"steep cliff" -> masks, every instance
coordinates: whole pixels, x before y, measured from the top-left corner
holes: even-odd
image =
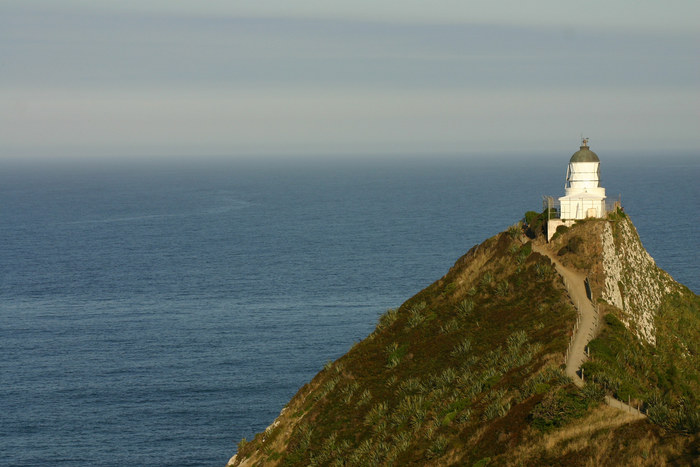
[[[374,332],[335,362],[330,363],[295,395],[276,420],[252,441],[242,440],[229,465],[480,465],[495,464],[608,463],[634,460],[640,464],[657,465],[672,461],[691,462],[697,457],[699,372],[697,344],[700,333],[700,299],[657,267],[642,245],[630,220],[620,212],[605,220],[588,220],[558,233],[549,245],[541,236],[530,241],[517,225],[473,248],[455,264],[445,276],[381,318]],[[583,364],[587,383],[578,389],[564,372],[565,357],[573,334],[584,332],[577,327],[577,308],[550,257],[587,277],[587,289],[600,319],[589,346],[591,357]],[[606,394],[647,412],[648,420],[604,405]]]
[[[627,217],[621,217],[618,222],[605,223],[602,235],[603,255],[603,266],[605,277],[605,287],[602,292],[602,298],[624,312],[623,323],[638,336],[652,345],[656,342],[655,316],[664,298],[673,292],[680,293],[680,286],[664,271],[658,268],[652,258],[644,248],[632,223]]]

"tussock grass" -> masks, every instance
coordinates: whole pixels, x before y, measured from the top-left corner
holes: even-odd
[[[399,384],[399,387],[397,393],[398,396],[402,396],[420,393],[424,392],[425,388],[418,378],[408,378]]]
[[[422,311],[412,309],[410,312],[409,317],[407,322],[408,328],[412,329],[420,325],[426,318]]]
[[[471,340],[469,337],[465,337],[457,346],[455,346],[452,350],[450,354],[454,357],[458,357],[467,355],[471,349]]]
[[[468,317],[472,312],[474,308],[474,301],[470,299],[465,299],[460,301],[456,307],[457,312],[464,317]]]
[[[348,405],[350,404],[355,393],[360,387],[358,382],[353,382],[341,389],[342,400],[344,404]]]
[[[460,322],[458,319],[454,318],[443,324],[440,328],[440,333],[445,334],[449,334],[459,330],[460,328]]]
[[[388,309],[380,318],[376,328],[379,331],[386,329],[393,325],[399,317],[398,309]]]
[[[359,408],[367,404],[371,401],[372,396],[370,391],[369,389],[365,389],[361,394],[358,399],[355,406]]]

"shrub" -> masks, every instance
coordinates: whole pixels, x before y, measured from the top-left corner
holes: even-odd
[[[525,212],[525,220],[528,225],[527,227],[526,234],[529,238],[533,238],[533,239],[542,234],[542,228],[546,215],[540,214],[536,212],[532,211]]]
[[[499,389],[488,394],[487,399],[491,401],[487,406],[482,416],[482,421],[488,421],[498,417],[504,416],[510,409],[511,405],[509,401],[504,400],[506,393],[506,389]]]
[[[444,334],[448,334],[455,331],[459,329],[459,321],[456,319],[452,319],[440,327],[440,332]]]
[[[365,426],[373,426],[377,424],[385,417],[388,410],[388,406],[386,402],[382,402],[377,404],[370,409],[365,416],[364,421]]]
[[[612,221],[618,221],[627,217],[625,213],[622,209],[621,207],[617,207],[617,209],[608,213],[608,219]]]
[[[371,399],[371,392],[367,389],[363,391],[355,405],[359,408],[360,407],[367,404]]]
[[[550,265],[543,263],[536,263],[534,267],[535,267],[536,276],[541,280],[548,279],[546,278],[550,277],[553,272],[552,268]]]
[[[337,458],[340,453],[336,443],[337,443],[337,433],[333,433],[324,441],[320,450],[317,454],[313,455],[309,465],[315,466],[316,465],[324,465],[328,463],[328,461],[334,458]]]
[[[310,445],[313,433],[313,429],[306,423],[302,422],[295,427],[292,433],[291,438],[289,444],[293,451],[299,452],[303,452],[307,451]]]
[[[350,458],[351,464],[360,465],[366,465],[371,464],[370,458],[375,451],[372,444],[373,444],[371,439],[366,439],[355,449]]]
[[[532,247],[530,242],[526,243],[526,244],[519,248],[519,250],[515,259],[517,264],[519,265],[523,265],[532,252]]]
[[[446,452],[447,446],[447,440],[442,436],[438,436],[431,445],[426,453],[426,458],[431,459],[440,457]]]
[[[480,281],[481,286],[484,288],[488,287],[493,281],[493,274],[489,271],[487,271],[482,277]]]
[[[451,352],[451,356],[456,357],[466,355],[470,351],[471,347],[471,339],[467,337],[458,344]]]
[[[497,286],[495,291],[498,296],[502,297],[506,297],[509,293],[510,288],[508,282],[504,280],[500,282],[499,282]]]
[[[448,387],[454,382],[457,377],[457,374],[453,368],[448,368],[443,371],[436,379],[436,383],[438,387]]]
[[[356,382],[352,382],[352,383],[345,387],[341,390],[342,400],[345,404],[350,404],[351,401],[354,394],[357,389],[359,389],[359,384]]]
[[[335,377],[327,381],[320,390],[316,392],[313,396],[313,401],[317,401],[321,399],[330,393],[335,387],[340,380],[340,376],[336,375]]]
[[[422,311],[426,308],[426,303],[427,302],[423,301],[410,307],[409,309],[408,328],[415,328],[425,320],[425,316]]]
[[[605,389],[600,385],[589,380],[581,390],[583,396],[589,401],[594,402],[603,402],[605,395]]]
[[[582,416],[588,408],[589,401],[576,391],[560,389],[556,391],[548,393],[540,403],[532,410],[531,414],[533,425],[540,430],[545,431],[565,425],[569,420]]]
[[[247,439],[244,437],[238,442],[237,446],[238,452],[241,452],[246,446],[249,443]]]
[[[525,214],[525,220],[527,224],[533,224],[539,215],[540,214],[534,211],[527,211]]]
[[[519,235],[522,230],[522,225],[520,222],[518,223],[510,226],[507,231],[510,238],[514,239]]]
[[[562,256],[568,253],[577,254],[582,253],[582,247],[584,243],[583,239],[578,236],[574,236],[568,239],[567,244],[560,249],[557,253],[558,256]],[[563,226],[559,226],[557,230],[558,231]]]
[[[421,324],[425,319],[425,316],[418,310],[411,310],[409,316],[408,321],[407,323],[409,328],[414,328]]]
[[[420,381],[416,378],[409,378],[400,383],[397,393],[398,394],[406,395],[419,393],[423,392],[425,388],[423,386]]]
[[[468,422],[471,416],[471,409],[467,409],[463,411],[462,411],[456,419],[457,423],[461,423],[460,424]]]
[[[410,445],[411,439],[410,434],[406,432],[401,432],[395,436],[394,441],[394,452],[399,454],[407,450]]]
[[[407,350],[407,345],[399,346],[397,342],[393,342],[386,347],[385,351],[387,355],[387,362],[386,367],[391,369],[398,365],[405,354]]]
[[[473,300],[469,299],[464,299],[458,304],[456,308],[459,313],[465,316],[467,316],[472,312],[474,308],[474,304]]]
[[[516,348],[520,347],[527,342],[527,335],[526,331],[521,329],[517,331],[510,335],[507,339],[507,343],[508,347]]]
[[[394,309],[388,309],[380,318],[376,329],[380,330],[385,329],[389,327],[395,322],[398,317],[398,310]]]
[[[502,416],[506,415],[510,409],[510,403],[497,400],[488,405],[482,417],[482,421],[489,421]]]

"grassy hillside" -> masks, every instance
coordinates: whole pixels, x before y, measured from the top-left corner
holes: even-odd
[[[577,314],[560,279],[549,259],[532,251],[530,242],[517,225],[467,252],[445,276],[381,318],[374,332],[335,362],[330,363],[292,399],[275,422],[251,441],[242,440],[232,465],[475,465],[580,463],[639,458],[641,464],[691,460],[697,448],[697,429],[686,423],[682,434],[665,430],[679,428],[676,423],[654,425],[644,421],[632,422],[629,416],[601,404],[605,391],[648,395],[659,381],[643,386],[632,384],[614,386],[623,369],[604,359],[608,336],[619,340],[624,333],[609,317],[609,325],[592,348],[601,357],[588,364],[601,382],[577,389],[563,373],[563,360]],[[695,364],[691,360],[673,373],[666,360],[656,358],[654,371],[669,377],[665,396],[671,410],[680,403],[697,403],[688,394],[696,389],[697,379],[677,377]],[[676,346],[678,350],[697,357],[696,348]],[[669,321],[669,334],[687,321]],[[686,336],[697,338],[697,326]],[[688,319],[697,320],[697,306]],[[669,310],[678,305],[669,298]],[[623,339],[637,340],[631,333]],[[624,450],[617,444],[626,439]],[[600,437],[600,443],[589,442]]]
[[[675,293],[667,297],[662,304],[656,318],[657,339],[655,347],[638,339],[619,320],[620,310],[609,307],[610,311],[605,318],[605,325],[598,337],[590,343],[592,360],[583,365],[585,373],[617,398],[637,405],[647,412],[651,420],[667,429],[689,433],[697,433],[700,429],[700,360],[697,336],[700,322],[700,297],[690,293],[681,294]]]

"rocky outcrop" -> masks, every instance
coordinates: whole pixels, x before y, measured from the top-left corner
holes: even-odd
[[[657,267],[653,259],[643,247],[634,225],[626,216],[612,222],[605,222],[601,237],[602,249],[602,260],[605,282],[602,298],[624,312],[622,319],[626,326],[639,337],[652,345],[656,344],[656,333],[654,325],[655,315],[664,297],[677,289],[678,285],[669,274]]]

